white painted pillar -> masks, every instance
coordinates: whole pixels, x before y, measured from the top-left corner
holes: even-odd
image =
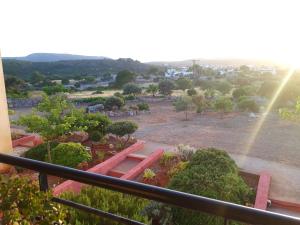
[[[0,153],[9,153],[13,151],[12,145],[11,134],[9,118],[8,113],[8,108],[6,94],[5,87],[4,76],[1,57],[1,51],[0,53]],[[0,173],[3,172],[7,171],[9,168],[9,166],[5,164],[0,164]]]

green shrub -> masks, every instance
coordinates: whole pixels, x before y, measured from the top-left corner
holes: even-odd
[[[146,216],[141,215],[140,211],[147,205],[149,201],[144,199],[104,189],[93,187],[87,187],[81,190],[80,194],[68,193],[64,193],[62,197],[67,199],[73,201],[105,211],[139,221],[143,223],[150,224],[150,222]],[[112,221],[112,220],[97,216],[78,210],[70,209],[70,224],[83,225],[118,225],[121,223]]]
[[[104,104],[106,100],[106,98],[102,97],[89,97],[87,98],[74,99],[73,102],[76,103],[90,103],[94,105],[97,104]]]
[[[127,100],[131,101],[129,100],[135,100],[136,98],[134,95],[130,94],[128,96],[127,94],[124,98],[127,102]]]
[[[238,169],[234,161],[230,158],[226,152],[211,148],[196,151],[190,162],[185,169],[174,175],[169,184],[168,188],[175,190],[216,199],[244,205],[253,200],[253,193],[252,189],[248,187],[238,173]],[[200,224],[211,225],[220,225],[224,224],[224,219],[207,214],[197,212],[185,209],[172,207],[172,216],[176,224],[185,225],[196,225]]]
[[[26,151],[24,156],[27,158],[42,161],[46,161],[47,151],[47,143],[43,143],[39,145],[30,149],[27,152]],[[50,149],[53,150],[59,143],[57,142],[50,142]]]
[[[124,99],[114,96],[110,96],[112,97],[108,97],[105,102],[104,105],[106,110],[111,110],[115,107],[119,109],[125,104]]]
[[[148,111],[150,107],[149,108],[149,104],[145,103],[139,103],[138,105],[137,103],[138,110],[143,111],[143,110]]]
[[[130,135],[134,133],[137,129],[138,128],[137,124],[131,121],[118,121],[120,122],[115,122],[108,127],[108,132],[120,137],[122,137],[126,135]]]
[[[187,161],[183,162],[185,161],[182,161],[172,167],[168,172],[168,176],[171,177],[172,177],[177,174],[181,171],[185,169],[187,166],[189,162]]]
[[[259,106],[255,101],[255,100],[250,99],[246,97],[241,97],[238,103],[238,108],[242,111],[246,111],[255,112],[255,113],[259,112]]]
[[[2,224],[19,224],[23,225],[36,224],[42,225],[55,224],[66,224],[66,212],[60,205],[55,203],[51,201],[52,197],[51,192],[41,192],[37,184],[30,180],[25,178],[13,177],[7,177],[2,175],[0,178],[0,203],[0,210],[3,214],[2,220]]]
[[[232,94],[233,97],[237,99],[243,96],[246,96],[247,94],[246,90],[243,88],[237,88],[239,89],[235,89]]]
[[[169,166],[173,161],[176,157],[176,156],[173,152],[169,151],[165,151],[162,156],[160,160],[160,164],[163,166]]]
[[[145,179],[153,179],[156,175],[154,171],[148,168],[144,170],[143,177]]]
[[[100,142],[102,139],[104,137],[102,133],[98,131],[95,131],[91,134],[90,139],[95,142]]]
[[[53,149],[52,148],[51,154],[52,162],[55,164],[74,168],[78,166],[78,164],[83,162],[87,162],[91,160],[91,156],[85,149],[81,144],[69,142],[70,143],[61,143],[58,145]]]
[[[103,114],[99,113],[88,113],[83,115],[81,122],[80,120],[80,126],[85,127],[87,127],[86,131],[90,134],[94,132],[94,131],[98,131],[101,132],[102,135],[105,135],[107,131],[108,126],[112,123],[109,117]]]
[[[188,89],[187,92],[187,93],[189,96],[193,96],[197,94],[197,92],[193,87],[192,89]]]
[[[133,83],[129,83],[125,85],[124,84],[123,90],[123,94],[126,95],[132,94],[133,95],[140,94],[142,93],[142,89],[137,85]]]
[[[123,95],[119,92],[115,92],[114,95],[116,97],[120,97],[118,98],[124,99],[124,95]]]

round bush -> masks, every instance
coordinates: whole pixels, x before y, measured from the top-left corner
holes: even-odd
[[[248,98],[242,98],[244,97],[240,98],[239,102],[238,103],[238,108],[242,111],[259,112],[259,107],[257,103],[253,100]]]
[[[125,103],[123,99],[115,96],[110,96],[112,97],[107,98],[104,104],[106,110],[112,110],[114,107],[121,108]]]
[[[188,89],[187,92],[187,93],[189,96],[193,96],[197,94],[197,92],[193,87],[192,89]]]
[[[47,143],[44,143],[29,149],[27,152],[26,151],[24,156],[27,158],[41,161],[45,161],[47,154]],[[50,149],[53,150],[59,143],[57,142],[50,142]]]
[[[126,136],[124,135],[129,135],[133,133],[137,130],[138,127],[136,123],[129,121],[119,121],[121,122],[116,122],[112,124],[108,127],[108,132],[118,136],[121,137]]]
[[[149,109],[149,104],[145,103],[139,103],[138,105],[137,103],[138,110],[143,111],[143,110],[148,111]]]
[[[210,148],[212,149],[205,149],[196,151],[186,169],[179,171],[171,180],[168,188],[197,195],[203,196],[220,200],[227,201],[243,205],[249,202],[253,197],[253,191],[245,183],[238,173],[238,169],[234,161],[230,158],[226,152]],[[173,221],[181,225],[197,225],[201,224],[210,225],[223,225],[224,221],[223,218],[218,217],[185,209],[172,207],[172,213]]]
[[[91,160],[91,156],[85,149],[81,144],[69,142],[70,143],[61,143],[54,148],[51,152],[52,162],[55,164],[74,168],[78,166],[78,164],[83,162],[87,162]]]

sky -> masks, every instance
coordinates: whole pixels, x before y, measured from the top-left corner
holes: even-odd
[[[23,56],[36,52],[65,53],[104,56],[112,58],[125,58],[129,57],[143,62],[156,61],[168,61],[201,58],[237,58],[268,59],[298,63],[300,48],[300,15],[299,11],[300,1],[296,0],[172,0],[17,0],[0,0],[0,48],[3,56]]]

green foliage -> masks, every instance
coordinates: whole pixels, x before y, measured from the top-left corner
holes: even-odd
[[[238,88],[234,90],[232,94],[233,97],[237,99],[243,96],[246,96],[247,94],[246,90],[243,88]]]
[[[87,162],[91,160],[91,155],[86,151],[85,147],[78,143],[74,143],[70,142],[68,143],[61,143],[54,148],[52,149],[51,154],[52,159],[54,164],[56,164],[64,166],[76,168],[78,164],[83,162]]]
[[[187,112],[192,110],[193,108],[194,110],[194,105],[191,97],[189,96],[182,96],[178,98],[177,98],[175,102],[173,104],[175,108],[176,111],[179,112],[184,111],[185,113],[185,117],[186,121],[188,119],[187,116]]]
[[[96,142],[100,142],[103,138],[104,137],[102,133],[98,131],[95,131],[91,133],[90,138],[92,141]]]
[[[88,97],[90,98],[86,98],[74,99],[73,102],[76,103],[90,103],[90,105],[100,104],[104,104],[106,100],[106,98],[102,97]]]
[[[24,225],[37,224],[41,225],[58,224],[66,224],[66,212],[60,205],[55,203],[51,201],[52,197],[51,192],[41,192],[37,184],[30,180],[25,178],[13,177],[7,177],[2,175],[0,178],[0,200],[1,198],[0,210],[3,214],[2,220],[2,224],[6,224],[13,225],[17,224]]]
[[[109,117],[103,114],[99,113],[90,113],[82,114],[81,112],[77,111],[77,113],[81,113],[81,118],[79,114],[77,117],[77,125],[78,127],[82,127],[90,134],[95,131],[99,131],[103,136],[107,133],[107,129],[110,124],[112,123]],[[79,119],[80,117],[80,121]]]
[[[254,198],[253,192],[245,183],[238,173],[238,169],[236,165],[226,152],[211,148],[209,149],[204,149],[196,151],[190,162],[185,168],[174,175],[169,184],[168,188],[175,190],[225,201],[227,201],[242,205],[248,203]],[[220,225],[224,224],[224,219],[222,218],[181,208],[173,207],[172,212],[173,221],[177,224],[184,225],[196,225],[200,224],[211,225]]]
[[[208,107],[208,103],[205,98],[201,95],[195,95],[193,96],[192,97],[192,101],[196,107],[197,111],[197,113],[201,113]]]
[[[181,77],[177,79],[176,82],[177,88],[183,90],[190,89],[192,86],[192,82],[189,78],[183,77]]]
[[[135,81],[136,75],[136,74],[127,70],[122,70],[124,71],[121,71],[117,74],[115,82],[115,86],[119,88],[123,87],[123,85],[124,85],[131,82]]]
[[[156,175],[154,171],[148,168],[144,170],[143,177],[145,179],[151,179],[155,178]]]
[[[151,93],[154,98],[156,96],[154,95],[158,92],[159,88],[158,86],[154,84],[150,84],[146,90],[147,93]]]
[[[259,90],[258,89],[258,94],[261,96],[270,98],[272,97],[279,86],[279,83],[274,81],[265,81],[261,86]]]
[[[232,88],[231,82],[230,84],[228,81],[217,81],[215,84],[215,89],[219,91],[223,94],[225,94],[229,93]]]
[[[62,95],[48,96],[44,95],[42,100],[31,114],[23,116],[21,116],[17,123],[19,125],[26,126],[28,131],[34,133],[39,133],[44,139],[48,140],[52,140],[61,136],[69,133],[72,131],[84,130],[83,127],[78,126],[78,121],[82,115],[82,113],[76,113],[77,109],[71,104],[67,100],[66,96]]]
[[[27,98],[28,96],[28,89],[27,85],[24,80],[18,78],[14,76],[6,76],[5,79],[5,85],[7,96],[7,97],[12,98]]]
[[[239,100],[238,104],[238,108],[242,111],[247,111],[256,113],[259,112],[259,106],[255,101],[255,100],[245,97],[241,97]]]
[[[137,124],[131,121],[118,121],[120,122],[115,122],[108,127],[108,132],[118,136],[121,137],[128,135],[128,136],[132,134],[137,130],[138,126]]]
[[[7,59],[3,59],[3,64],[4,74],[12,74],[18,77],[24,79],[29,79],[33,72],[38,70],[43,74],[47,74],[47,78],[51,79],[58,74],[62,77],[72,79],[79,80],[84,78],[85,76],[94,75],[96,70],[98,74],[103,74],[103,78],[105,73],[117,73],[121,70],[129,70],[133,71],[137,73],[146,73],[151,66],[131,59],[121,59],[115,60],[105,58],[107,59],[91,60],[87,59],[83,60],[70,60],[66,61],[46,62],[33,62]],[[40,80],[45,80],[45,78],[41,78]]]
[[[188,89],[187,92],[187,93],[189,96],[193,96],[197,95],[197,91],[193,88],[192,89]]]
[[[140,94],[142,93],[142,89],[137,85],[133,83],[127,83],[129,84],[125,84],[123,87],[123,94],[126,95],[132,94],[135,95]]]
[[[227,112],[231,112],[233,108],[233,104],[231,99],[226,97],[221,97],[217,99],[214,105],[216,110],[223,113]]]
[[[176,154],[170,151],[165,151],[162,156],[160,160],[160,164],[163,166],[170,166],[171,164],[174,160],[175,158],[176,160]]]
[[[34,71],[30,77],[29,81],[33,84],[36,85],[41,83],[46,79],[45,75],[41,73],[38,71]]]
[[[64,86],[60,84],[58,84],[51,86],[47,86],[43,88],[43,91],[48,95],[55,95],[53,94],[68,92],[68,89],[64,87]]]
[[[68,193],[64,193],[62,197],[69,200],[73,201],[105,211],[122,216],[135,220],[139,221],[146,224],[150,224],[150,220],[145,216],[141,215],[141,210],[150,202],[144,199],[104,189],[93,187],[87,187],[81,190],[80,194]],[[70,209],[70,224],[83,225],[118,225],[121,223],[112,221],[112,220],[97,216],[78,210]]]
[[[126,95],[124,98],[125,101],[135,100],[136,98],[137,97],[132,94],[129,95]]]
[[[171,95],[172,93],[172,91],[175,87],[174,83],[172,81],[168,80],[164,80],[160,82],[158,88],[159,86],[159,92],[163,95]]]
[[[138,105],[137,103],[138,110],[143,111],[143,110],[148,111],[150,107],[149,108],[149,104],[145,103],[139,103]]]
[[[110,96],[112,97],[108,97],[105,102],[104,105],[106,110],[111,110],[116,107],[117,108],[119,109],[125,104],[124,99],[114,96]]]
[[[186,169],[186,168],[189,163],[188,161],[182,161],[178,163],[171,168],[168,172],[168,176],[171,177],[172,177],[177,174],[181,171],[185,169]]]
[[[47,143],[43,143],[39,145],[32,148],[27,151],[26,151],[24,156],[27,158],[42,161],[46,161],[47,151]],[[51,149],[55,148],[58,144],[58,142],[50,142],[50,149]]]
[[[291,121],[298,122],[300,121],[300,98],[299,96],[294,107],[294,109],[282,108],[279,109],[279,114],[282,119]]]
[[[116,97],[120,97],[118,98],[124,99],[124,95],[119,92],[115,92],[114,95]]]

